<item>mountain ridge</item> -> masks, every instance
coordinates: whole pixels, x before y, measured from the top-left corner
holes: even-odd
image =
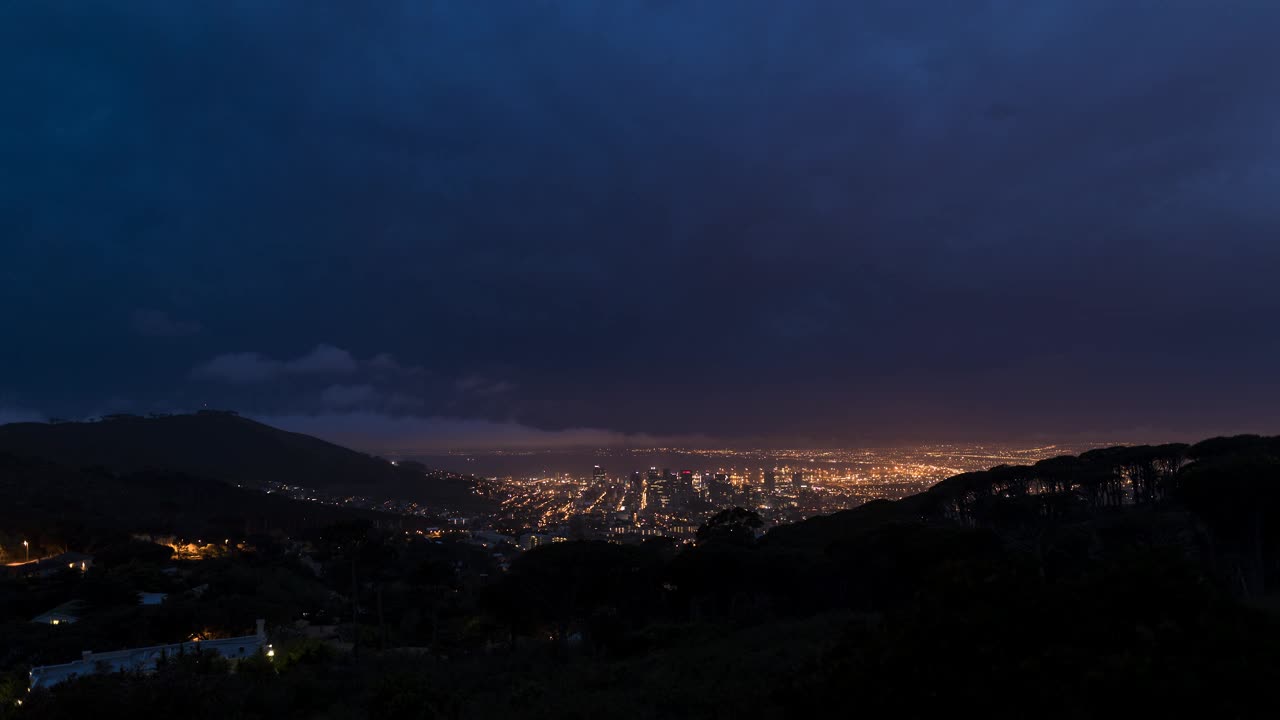
[[[94,422],[14,423],[0,426],[0,452],[46,460],[70,467],[100,467],[123,473],[161,469],[260,489],[279,482],[327,491],[401,498],[443,507],[472,507],[482,502],[471,491],[471,483],[458,474],[429,470],[417,464],[401,465],[304,434],[287,431],[226,411],[202,411],[190,414],[154,416],[112,415]]]

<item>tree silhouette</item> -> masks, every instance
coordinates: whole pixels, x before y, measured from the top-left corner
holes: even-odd
[[[702,524],[696,532],[697,541],[704,543],[720,543],[743,546],[755,545],[756,533],[765,524],[757,512],[739,507],[734,507],[718,512]]]

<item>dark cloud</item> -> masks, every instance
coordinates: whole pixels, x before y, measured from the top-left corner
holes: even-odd
[[[357,370],[357,363],[348,351],[328,345],[320,344],[308,354],[284,364],[283,371],[293,373],[348,373]]]
[[[266,381],[276,376],[284,367],[284,363],[267,358],[257,352],[243,352],[222,354],[199,366],[192,371],[193,378],[212,379],[235,383],[252,383]]]
[[[521,3],[203,3],[8,3],[0,11],[0,298],[0,331],[20,352],[0,353],[0,376],[15,404],[70,415],[125,397],[139,409],[221,403],[273,417],[347,408],[394,416],[453,417],[551,430],[588,426],[623,433],[889,441],[921,437],[1089,432],[1152,425],[1197,432],[1242,423],[1275,432],[1280,391],[1270,379],[1280,348],[1267,329],[1280,303],[1275,186],[1280,162],[1277,28],[1280,6],[1264,3],[1070,1],[942,3],[741,0],[729,3],[561,0]],[[321,338],[336,345],[308,356]]]
[[[351,446],[375,449],[392,455],[437,452],[456,449],[478,450],[495,449],[544,449],[621,446],[646,447],[704,444],[710,441],[704,436],[656,436],[644,434],[628,434],[600,429],[570,428],[552,431],[529,427],[518,423],[417,416],[355,411],[345,412],[331,411],[311,414],[258,416],[262,421],[275,426],[318,436]]]
[[[202,329],[202,325],[197,321],[172,318],[166,311],[147,309],[138,309],[132,314],[130,325],[134,332],[140,335],[148,337],[183,337],[198,334]]]
[[[343,374],[355,372],[359,365],[348,351],[321,343],[308,353],[291,360],[277,360],[256,352],[241,352],[221,354],[193,369],[192,376],[201,379],[210,379],[236,383],[255,383],[275,379],[282,375]]]
[[[379,392],[371,385],[367,384],[357,385],[332,385],[324,389],[321,395],[321,402],[327,407],[339,409],[345,409],[366,407],[381,399]]]
[[[502,380],[494,380],[478,375],[468,375],[457,380],[454,385],[460,393],[472,393],[482,395],[497,395],[509,392],[516,388],[515,384]]]

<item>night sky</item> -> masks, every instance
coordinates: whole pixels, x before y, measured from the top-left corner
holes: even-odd
[[[365,447],[691,441],[877,443],[964,439],[1178,439],[1230,431],[1280,432],[1280,208],[1280,2],[1085,0],[978,2],[711,0],[379,0],[375,2],[11,0],[0,9],[0,420],[222,407]]]

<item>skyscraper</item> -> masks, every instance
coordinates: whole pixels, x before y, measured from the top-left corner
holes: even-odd
[[[679,473],[675,496],[680,502],[687,502],[694,497],[694,479],[692,470],[683,470]]]
[[[648,471],[644,486],[643,505],[645,510],[652,510],[660,508],[665,505],[663,499],[666,493],[664,487],[664,482],[656,467],[651,467]]]
[[[715,475],[708,485],[707,492],[708,499],[714,506],[721,507],[727,505],[731,502],[733,489],[726,474],[721,473]]]
[[[665,508],[671,505],[675,499],[677,482],[676,475],[664,467],[660,477],[650,482],[652,489],[647,493],[650,497],[650,507],[658,507]]]

